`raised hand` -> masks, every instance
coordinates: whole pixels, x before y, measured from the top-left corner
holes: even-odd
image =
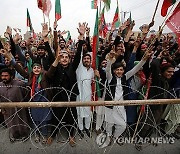
[[[48,36],[49,32],[48,25],[47,23],[43,24],[42,25],[42,35],[44,38]]]
[[[14,37],[13,38],[13,39],[16,45],[17,44],[18,44],[21,39],[21,35],[20,37],[19,33],[16,33]]]
[[[29,37],[26,42],[26,46],[28,47],[32,45],[33,43],[33,38],[31,37]]]
[[[154,52],[153,50],[154,46],[152,46],[148,48],[147,49],[143,57],[144,60],[146,60],[151,57]]]
[[[8,42],[4,42],[6,43],[3,43],[3,46],[6,51],[10,52],[11,48],[11,46]]]
[[[80,35],[84,36],[84,35],[86,31],[87,25],[85,21],[83,24],[79,23],[79,28],[77,28]]]
[[[140,29],[141,30],[143,34],[147,34],[149,31],[149,25],[145,24],[141,26]]]
[[[128,22],[126,20],[119,28],[118,32],[119,34],[123,32],[123,30],[127,28],[128,26]]]
[[[1,54],[9,60],[11,61],[13,56],[12,56],[11,52],[7,51],[9,50],[4,49],[0,49],[0,54]]]
[[[12,34],[12,28],[9,26],[7,26],[6,32],[10,37]]]
[[[90,28],[88,27],[86,27],[86,36],[89,37],[90,32]]]

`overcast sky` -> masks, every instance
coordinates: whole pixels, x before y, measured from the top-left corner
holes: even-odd
[[[37,0],[0,0],[0,35],[3,35],[7,25],[11,26],[13,28],[20,28],[23,35],[27,31],[26,22],[27,16],[26,11],[27,7],[29,10],[30,16],[34,30],[37,32],[41,31],[41,24],[43,21],[43,17],[42,12],[37,6]],[[61,0],[61,8],[62,18],[58,22],[58,30],[69,30],[74,40],[78,35],[77,30],[78,22],[88,22],[91,29],[91,34],[92,36],[94,27],[96,11],[91,9],[91,0]],[[137,31],[142,24],[150,22],[157,2],[159,0],[118,0],[119,4],[120,11],[131,11],[132,17],[136,24],[134,28]],[[116,7],[116,0],[111,0],[111,8],[109,12],[105,11],[105,16],[106,22],[112,22]],[[164,18],[160,16],[160,12],[163,0],[160,0],[160,2],[157,13],[155,19],[155,24],[152,29],[158,30],[158,26],[162,24]],[[53,26],[55,10],[55,0],[51,0],[52,4],[52,9],[50,13],[50,20],[51,26]],[[170,30],[165,26],[165,32],[170,32]],[[129,17],[129,14],[126,15]],[[48,21],[48,18],[45,19]]]

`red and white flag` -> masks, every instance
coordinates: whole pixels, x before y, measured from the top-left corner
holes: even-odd
[[[49,14],[51,10],[52,7],[51,0],[37,0],[38,8],[41,9],[46,16],[49,16]]]
[[[178,39],[178,43],[180,46],[180,2],[179,2],[172,14],[166,21],[166,24],[168,27],[170,29],[175,33]]]

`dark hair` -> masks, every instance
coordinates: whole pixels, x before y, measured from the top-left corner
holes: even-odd
[[[124,67],[123,68],[125,71],[125,67],[123,63],[121,62],[114,62],[116,63],[112,64],[111,69],[114,70],[120,67]]]
[[[103,45],[103,39],[101,38],[99,38],[99,43],[100,41]]]
[[[164,63],[163,65],[162,63],[160,67],[161,73],[164,73],[167,69],[172,67],[173,68],[175,67],[170,63]]]
[[[12,78],[13,74],[13,73],[12,69],[8,68],[3,68],[2,70],[1,68],[0,74],[1,76],[3,72],[7,72]]]
[[[86,53],[84,54],[83,54],[82,58],[87,57],[85,56],[89,56],[91,60],[91,55],[87,53]]]
[[[37,48],[37,50],[42,49],[46,50],[46,49],[45,45],[39,45]]]

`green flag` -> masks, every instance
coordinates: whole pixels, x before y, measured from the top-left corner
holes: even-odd
[[[55,20],[58,21],[61,17],[61,7],[60,0],[56,0],[55,3]]]
[[[66,38],[66,42],[71,38],[70,31],[66,32],[68,33]]]
[[[110,10],[111,0],[103,0],[104,4],[104,6],[105,6],[107,11],[109,11]]]
[[[30,31],[32,31],[33,30],[31,21],[30,16],[30,15],[27,7],[27,27],[30,27]]]
[[[120,25],[119,13],[119,9],[118,4],[117,6],[113,20],[112,25],[112,27],[118,28]]]
[[[92,0],[91,3],[91,9],[97,9],[97,0]]]

